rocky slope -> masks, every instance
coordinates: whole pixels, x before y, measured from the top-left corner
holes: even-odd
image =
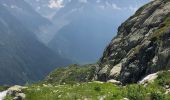
[[[98,71],[97,75],[97,79],[101,81],[106,81],[110,79],[115,79],[120,81],[125,84],[128,83],[132,83],[137,82],[142,78],[147,75],[161,70],[165,70],[170,68],[170,0],[155,0],[142,7],[132,16],[127,20],[118,28],[118,32],[116,37],[113,38],[110,44],[109,44],[104,52],[103,56],[100,61],[100,65],[97,69]]]

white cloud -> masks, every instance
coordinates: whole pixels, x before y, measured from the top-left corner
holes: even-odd
[[[105,6],[103,5],[101,5],[97,7],[100,7],[98,8],[105,9]]]
[[[36,9],[37,11],[41,9],[41,7],[39,5]]]
[[[36,0],[36,2],[39,2],[41,0]]]
[[[115,4],[112,4],[112,8],[116,10],[120,10],[122,9]]]
[[[87,3],[89,1],[85,0],[79,0],[79,2],[83,3]]]
[[[11,5],[12,10],[13,8],[17,8],[17,6],[15,5]]]
[[[50,0],[49,3],[48,7],[51,8],[60,8],[64,7],[63,0]]]
[[[110,7],[114,10],[121,10],[122,8],[117,5],[118,4],[112,3],[112,4],[106,1],[105,3],[106,7],[109,7],[110,9]]]
[[[8,5],[4,3],[3,6],[8,7]]]
[[[102,0],[97,0],[96,3],[100,3],[101,1]]]

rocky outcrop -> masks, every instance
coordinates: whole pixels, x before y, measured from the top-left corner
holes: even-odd
[[[165,70],[170,68],[170,0],[155,0],[151,2],[142,7],[132,16],[126,21],[118,28],[118,32],[116,37],[114,37],[110,44],[107,47],[104,52],[103,56],[100,61],[99,63],[99,67],[97,69],[97,80],[104,81],[110,80],[111,79],[115,79],[122,82],[124,84],[131,83],[135,83],[137,82],[149,74],[154,73],[161,70]]]
[[[23,86],[14,85],[16,86],[10,87],[7,91],[7,96],[9,96],[13,97],[13,100],[24,100],[26,96],[23,91],[23,89],[26,89],[26,87],[21,87]]]

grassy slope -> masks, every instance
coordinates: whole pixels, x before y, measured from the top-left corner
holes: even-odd
[[[9,87],[6,86],[0,86],[0,92],[5,90]]]
[[[73,84],[79,82],[87,82],[91,80],[92,80],[93,77],[95,72],[94,73],[95,69],[95,65],[93,64],[92,64],[81,66],[74,64],[75,65],[71,65],[67,67],[61,68],[57,68],[55,71],[51,72],[45,80],[45,83],[56,84],[62,84],[66,83],[69,84]]]
[[[26,96],[27,94],[26,100],[59,100],[57,99],[64,100],[78,100],[76,99],[84,100],[85,98],[89,100],[98,100],[98,99],[103,97],[104,98],[107,100],[120,100],[126,97],[127,98],[128,98],[131,100],[170,100],[170,95],[165,95],[165,89],[156,85],[152,84],[146,87],[145,87],[142,85],[129,85],[125,87],[122,87],[118,86],[108,83],[97,83],[93,82],[91,83],[84,83],[72,85],[66,84],[68,85],[51,85],[47,86],[37,85],[30,86],[29,88],[25,90]]]
[[[159,74],[158,78],[155,81],[155,82],[146,86],[137,84],[133,84],[125,86],[120,86],[114,85],[110,83],[90,82],[78,83],[78,82],[75,84],[66,84],[62,85],[55,83],[52,84],[42,83],[35,84],[28,86],[28,88],[24,90],[24,92],[26,95],[26,100],[98,100],[101,98],[106,98],[103,100],[121,100],[124,98],[128,98],[131,100],[170,100],[170,94],[165,94],[166,90],[165,91],[165,86],[170,86],[170,72],[164,72],[160,74]],[[10,99],[12,98],[8,97],[4,100],[12,100]]]

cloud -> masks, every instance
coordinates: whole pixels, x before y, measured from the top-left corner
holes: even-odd
[[[122,8],[117,6],[116,4],[112,4],[112,8],[116,10],[121,10]]]
[[[85,0],[79,0],[79,2],[83,3],[87,3],[89,1]]]
[[[96,3],[100,3],[101,1],[102,0],[97,0]]]
[[[48,7],[51,8],[60,8],[64,7],[63,0],[50,0],[49,3]]]
[[[105,9],[105,6],[103,5],[97,6],[101,9]]]
[[[114,3],[110,4],[109,2],[105,2],[107,8],[108,6],[110,9],[110,7],[114,10],[121,10],[122,8],[118,6],[118,5]]]

